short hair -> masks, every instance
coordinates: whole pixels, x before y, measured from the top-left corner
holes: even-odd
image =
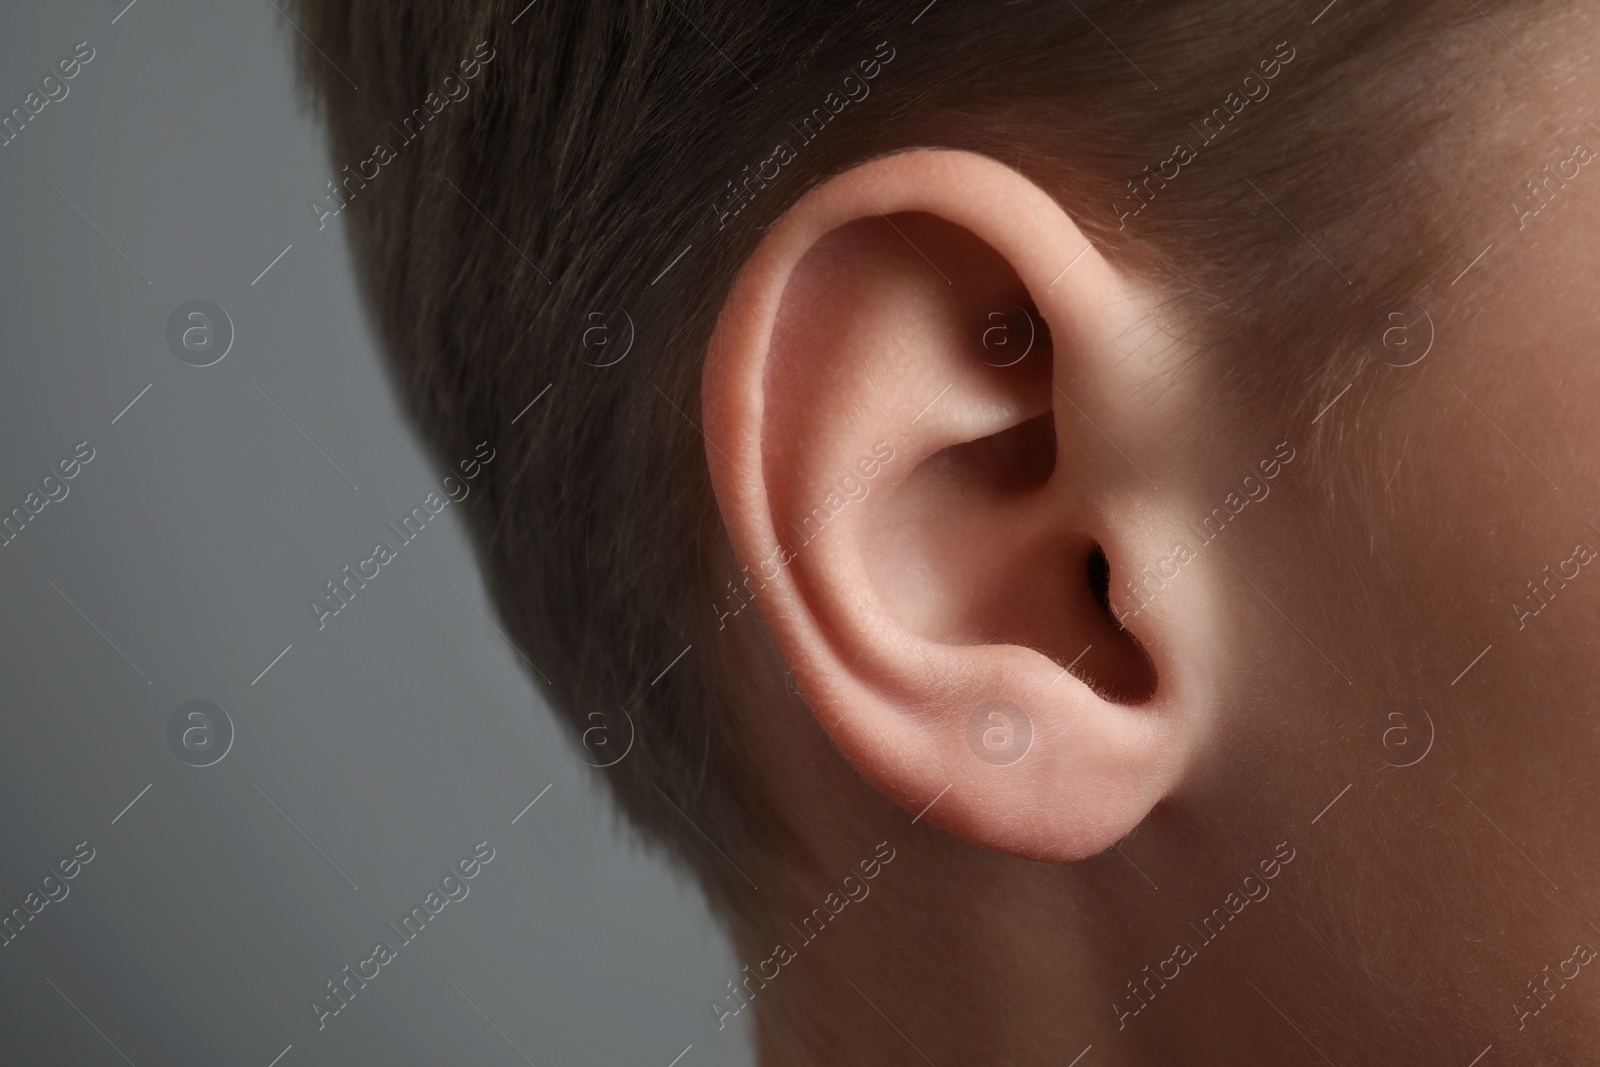
[[[378,174],[338,187],[363,292],[407,409],[437,457],[448,463],[488,438],[499,453],[466,520],[507,630],[550,682],[538,687],[575,735],[625,708],[637,733],[631,754],[604,774],[624,812],[700,876],[715,906],[737,915],[748,896],[721,852],[780,851],[794,838],[746,755],[739,701],[783,698],[783,663],[759,619],[718,628],[714,601],[739,572],[714,504],[700,429],[700,365],[721,300],[765,229],[809,188],[863,161],[917,146],[972,150],[1018,168],[1057,198],[1100,251],[1202,313],[1221,343],[1258,350],[1240,392],[1300,382],[1352,351],[1374,310],[1457,267],[1462,200],[1442,201],[1448,169],[1437,148],[1462,97],[1437,91],[1441,69],[1480,70],[1515,61],[1481,7],[1505,26],[1513,5],[1380,0],[1332,5],[1274,0],[1025,0],[996,4],[609,0],[585,4],[512,0],[298,0],[301,73],[327,118],[335,166],[391,149]],[[447,76],[470,89],[410,137],[393,124],[443,93]],[[749,181],[782,142],[794,156],[776,175]],[[1166,163],[1178,143],[1204,146],[1176,175]],[[311,205],[321,226],[333,202]]]

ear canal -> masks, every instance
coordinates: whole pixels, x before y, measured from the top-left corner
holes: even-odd
[[[1091,552],[1087,564],[1087,575],[1097,603],[1105,614],[1112,615],[1109,596],[1110,590],[1110,566],[1103,549],[1097,544]]]
[[[1154,695],[1158,682],[1155,664],[1136,636],[1125,628],[1112,609],[1110,601],[1111,565],[1102,547],[1095,543],[1085,564],[1085,574],[1091,593],[1104,618],[1114,629],[1108,638],[1107,653],[1079,671],[1076,675],[1109,700],[1126,705],[1141,704]]]

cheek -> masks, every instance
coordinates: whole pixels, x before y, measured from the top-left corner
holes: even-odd
[[[1600,909],[1600,851],[1573,845],[1600,836],[1600,806],[1593,800],[1600,762],[1600,565],[1532,595],[1527,584],[1559,571],[1577,543],[1600,540],[1600,360],[1595,354],[1600,314],[1588,296],[1600,283],[1600,175],[1589,191],[1570,184],[1570,211],[1535,241],[1516,241],[1514,223],[1455,290],[1430,297],[1437,338],[1430,357],[1410,368],[1362,366],[1351,394],[1321,419],[1319,448],[1307,427],[1290,437],[1300,448],[1235,544],[1208,546],[1200,569],[1225,559],[1253,581],[1225,606],[1241,630],[1233,653],[1243,672],[1223,682],[1223,756],[1199,786],[1263,841],[1280,832],[1302,850],[1278,881],[1348,942],[1347,958],[1373,959],[1403,943],[1407,959],[1373,971],[1392,1006],[1405,1000],[1403,973],[1456,974],[1474,997],[1513,988],[1566,952],[1516,971],[1528,944],[1564,945],[1588,929],[1570,918]],[[1275,893],[1256,914],[1290,936]],[[1272,767],[1272,784],[1247,785],[1252,766]],[[1442,272],[1448,283],[1476,252]],[[1312,864],[1327,877],[1300,881]]]

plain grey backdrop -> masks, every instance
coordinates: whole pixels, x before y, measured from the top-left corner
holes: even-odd
[[[539,682],[484,615],[488,600],[449,507],[320,632],[306,603],[440,482],[402,424],[354,291],[341,222],[319,232],[306,203],[332,175],[320,133],[300,107],[289,65],[290,25],[268,0],[5,1],[0,26],[0,114],[10,114],[83,41],[94,58],[0,150],[3,358],[0,362],[0,513],[44,498],[41,480],[84,441],[95,455],[0,551],[5,675],[0,770],[0,915],[21,907],[31,917],[0,951],[0,1063],[91,1065],[438,1063],[691,1067],[752,1062],[744,1023],[719,1033],[706,1004],[739,969],[695,891],[628,839],[577,747],[558,733],[539,699]],[[321,1030],[308,1001],[363,958],[459,858],[487,839],[496,857]],[[235,339],[223,360],[203,369],[178,360],[166,341],[169,314],[195,298],[215,302],[231,320]],[[182,762],[166,738],[169,717],[191,699],[224,708],[235,736],[223,759],[205,768]],[[58,900],[31,914],[28,895],[82,841],[95,851]]]

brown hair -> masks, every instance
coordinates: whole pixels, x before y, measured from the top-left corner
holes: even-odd
[[[1507,5],[1380,0],[1342,4],[1175,0],[856,5],[632,0],[573,4],[517,0],[299,0],[302,70],[328,115],[335,161],[362,160],[359,183],[338,175],[363,288],[409,411],[439,457],[465,455],[487,437],[500,452],[468,521],[507,629],[552,683],[540,689],[576,735],[599,721],[624,707],[638,733],[630,755],[604,773],[627,814],[689,862],[718,904],[737,905],[742,883],[718,856],[781,842],[781,820],[742,757],[732,664],[755,657],[775,666],[765,691],[781,697],[781,664],[759,624],[717,629],[713,600],[737,574],[710,490],[699,423],[700,363],[720,300],[765,227],[810,186],[867,159],[907,147],[942,146],[982,152],[1026,172],[1059,199],[1098,246],[1123,265],[1156,278],[1213,326],[1218,343],[1252,348],[1251,384],[1305,382],[1358,337],[1375,306],[1416,292],[1446,267],[1455,239],[1442,213],[1426,207],[1440,168],[1431,161],[1447,102],[1432,78],[1435,63],[1483,69],[1505,44],[1474,6],[1502,19]],[[416,115],[476,55],[469,97]],[[391,150],[375,178],[366,162],[380,143]]]

